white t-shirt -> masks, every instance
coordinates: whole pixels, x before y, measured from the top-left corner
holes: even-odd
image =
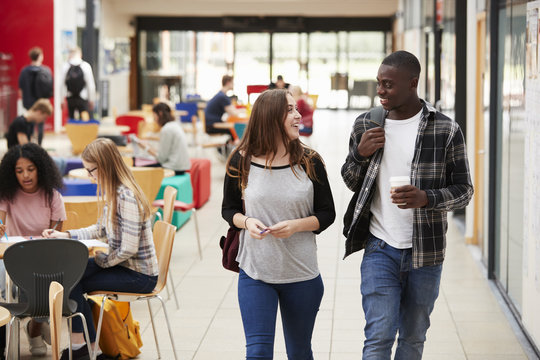
[[[391,201],[389,179],[393,176],[406,176],[411,174],[411,164],[413,159],[417,134],[421,115],[422,110],[410,119],[399,120],[385,119],[385,142],[383,155],[376,181],[377,187],[371,206],[372,219],[370,225],[370,232],[376,237],[381,239],[394,248],[403,249],[412,248],[413,216],[413,209],[401,209]]]

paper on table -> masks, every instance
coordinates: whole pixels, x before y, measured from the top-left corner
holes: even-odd
[[[18,236],[9,236],[7,242],[12,243],[24,241],[29,240],[29,238],[28,237]],[[3,241],[1,242],[5,242],[7,241]]]
[[[106,243],[99,240],[94,239],[91,239],[87,240],[78,240],[81,242],[85,244],[88,248],[95,247],[103,247],[108,248],[109,245]]]

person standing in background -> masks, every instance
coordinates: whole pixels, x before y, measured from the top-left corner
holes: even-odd
[[[76,109],[79,114],[79,118],[83,118],[82,113],[86,111],[89,115],[89,118],[93,118],[92,113],[94,106],[96,94],[95,82],[91,66],[88,62],[82,60],[81,49],[76,46],[70,53],[68,62],[64,64],[62,72],[63,76],[62,82],[63,86],[63,94],[66,98],[68,109],[69,118],[74,119]]]
[[[270,83],[269,85],[269,89],[289,89],[290,84],[285,82],[283,77],[282,75],[278,75],[275,83]]]
[[[44,58],[42,49],[36,46],[30,49],[28,54],[31,61],[30,65],[24,67],[19,76],[19,95],[22,99],[23,107],[28,111],[39,98],[50,98],[53,94],[53,82],[52,73],[50,68],[42,64]],[[38,139],[38,144],[41,145],[43,137],[44,127],[44,121],[36,124]]]

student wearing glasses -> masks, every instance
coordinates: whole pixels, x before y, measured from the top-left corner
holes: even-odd
[[[35,143],[28,143],[23,145],[16,145],[10,148],[3,158],[0,164],[0,237],[19,236],[40,236],[44,229],[54,227],[61,230],[63,221],[67,218],[62,197],[57,190],[63,186],[62,179],[58,169],[53,160],[45,150]],[[47,352],[46,342],[50,344],[50,332],[47,323],[30,320],[24,328],[27,335],[31,354],[35,356],[44,356]],[[1,262],[0,286],[3,293],[5,285],[3,262]]]
[[[83,295],[96,290],[105,290],[127,292],[149,292],[154,289],[158,276],[158,264],[152,235],[150,203],[134,179],[131,172],[124,162],[116,146],[110,139],[98,138],[88,145],[81,155],[84,167],[97,184],[97,195],[101,210],[97,224],[85,228],[63,232],[51,229],[43,231],[44,237],[66,237],[76,239],[92,239],[105,237],[109,245],[108,254],[97,252],[94,258],[90,258],[84,275],[69,297],[78,302],[77,310],[83,313],[86,318],[92,348],[96,339],[96,332],[92,317],[91,307]],[[82,322],[78,319],[73,320],[73,359],[87,359],[89,355],[88,344],[85,344]],[[69,350],[65,348],[60,359],[68,359]],[[99,350],[97,359],[108,359]]]

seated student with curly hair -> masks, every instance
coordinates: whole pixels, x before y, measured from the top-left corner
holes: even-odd
[[[66,216],[63,200],[57,189],[63,187],[62,178],[53,160],[45,150],[35,143],[28,143],[23,145],[17,145],[9,149],[0,163],[0,218],[2,222],[0,226],[0,235],[34,236],[40,237],[43,230],[54,226],[58,221],[57,229],[61,229]],[[32,356],[42,356],[46,354],[47,350],[44,339],[50,344],[50,332],[45,324],[32,320],[25,326]],[[0,282],[5,285],[3,273]]]

